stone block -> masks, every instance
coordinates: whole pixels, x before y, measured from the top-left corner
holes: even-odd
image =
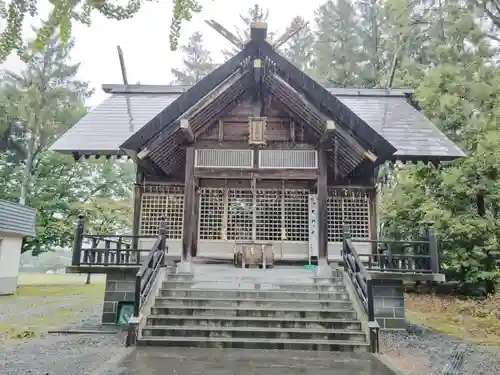
[[[388,330],[398,330],[407,329],[407,324],[405,319],[396,319],[398,318],[390,319],[388,318],[383,320],[385,320],[385,326],[384,328]]]
[[[115,302],[104,302],[103,307],[103,313],[116,313],[117,303]]]
[[[120,270],[113,270],[106,275],[106,286],[104,296],[104,301],[102,318],[102,322],[105,323],[111,324],[116,322],[117,306],[118,302],[123,301],[134,301],[135,293],[135,284],[136,270],[126,269]]]
[[[382,299],[383,303],[383,307],[388,308],[403,308],[404,310],[404,298],[396,297],[391,298],[387,297]]]
[[[405,326],[404,293],[403,284],[402,280],[395,280],[375,279],[373,282],[373,289],[375,313],[376,318],[380,325],[381,329],[400,329]]]

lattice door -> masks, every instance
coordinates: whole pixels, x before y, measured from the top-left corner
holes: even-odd
[[[234,189],[200,188],[199,235],[199,240],[245,240],[278,241],[308,241],[308,190],[256,189],[254,194],[251,189]]]

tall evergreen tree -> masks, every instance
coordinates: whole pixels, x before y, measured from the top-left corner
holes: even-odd
[[[359,19],[358,26],[356,30],[359,34],[361,50],[360,63],[360,86],[365,87],[376,87],[380,85],[384,79],[384,73],[387,67],[387,54],[384,54],[383,35],[383,28],[382,1],[378,0],[359,0],[355,3],[358,9]]]
[[[91,95],[92,91],[88,88],[88,84],[75,79],[79,64],[69,64],[69,54],[72,48],[63,48],[58,37],[54,37],[49,40],[42,50],[38,50],[32,41],[29,45],[30,49],[25,52],[30,55],[26,67],[20,74],[6,71],[2,85],[10,100],[17,102],[15,107],[10,106],[9,119],[15,119],[16,126],[23,128],[17,143],[22,145],[24,171],[19,202],[25,205],[29,192],[29,188],[34,170],[35,162],[38,156],[56,137],[67,129],[73,121],[68,120],[68,116],[80,116],[84,111],[83,100]],[[79,114],[74,110],[81,110]]]
[[[499,139],[500,70],[493,62],[496,51],[489,44],[481,23],[468,9],[468,5],[458,0],[428,5],[424,15],[425,24],[415,32],[402,55],[400,79],[412,84],[416,91],[417,98],[425,114],[451,138],[467,152],[468,156],[455,162],[451,166],[436,168],[425,165],[406,166],[396,174],[397,184],[383,192],[383,219],[391,236],[403,238],[416,235],[415,229],[425,222],[432,222],[441,241],[442,259],[448,278],[459,280],[464,286],[481,287],[484,292],[493,293],[500,282],[500,202],[498,176],[500,169]],[[405,7],[392,15],[414,20],[419,13]],[[401,26],[400,35],[408,30],[408,22],[393,23],[394,33]],[[412,43],[416,39],[422,40],[426,43]]]
[[[184,54],[183,63],[183,68],[179,69],[171,69],[172,74],[175,76],[175,84],[193,85],[215,69],[216,65],[212,60],[210,51],[204,48],[202,33],[196,32],[189,38],[189,42],[185,45],[181,46],[181,50]]]
[[[269,9],[264,8],[257,4],[255,4],[253,8],[249,8],[247,14],[240,14],[240,18],[244,26],[235,26],[236,30],[235,34],[241,41],[245,42],[250,40],[250,28],[252,22],[262,21],[267,22],[269,15]],[[229,49],[231,50],[225,49],[221,51],[226,61],[240,51],[236,48]],[[274,33],[268,30],[268,39],[272,40]]]
[[[314,35],[309,25],[306,25],[288,41],[282,48],[281,53],[291,61],[296,66],[303,71],[310,71],[313,55]],[[293,19],[286,31],[294,30],[299,27],[304,25],[306,21],[302,17],[298,16]]]
[[[314,63],[315,73],[320,82],[328,86],[343,87],[352,87],[359,86],[359,64],[361,50],[360,46],[361,42],[357,32],[358,20],[354,6],[349,0],[329,0],[321,5],[315,13],[316,17],[317,38],[314,47],[314,52],[315,58]]]

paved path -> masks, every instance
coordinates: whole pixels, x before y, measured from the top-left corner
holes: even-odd
[[[228,349],[168,348],[161,348],[147,347],[134,350],[112,370],[108,369],[102,374],[111,375],[163,375],[167,374],[184,375],[294,375],[392,375],[389,371],[380,371],[380,366],[374,362],[369,354],[362,354],[298,351],[271,351]]]

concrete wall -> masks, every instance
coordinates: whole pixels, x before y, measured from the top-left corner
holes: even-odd
[[[0,295],[12,294],[16,292],[19,269],[20,258],[21,254],[22,238],[21,236],[14,236],[10,234],[0,233]]]
[[[406,329],[404,302],[404,289],[402,280],[395,280],[373,279],[373,290],[375,314],[376,319],[382,329],[395,330]]]
[[[109,271],[106,275],[106,283],[103,308],[102,323],[111,324],[116,324],[118,302],[123,301],[127,301],[134,302],[135,280],[137,269],[130,270],[124,269],[118,270]]]

